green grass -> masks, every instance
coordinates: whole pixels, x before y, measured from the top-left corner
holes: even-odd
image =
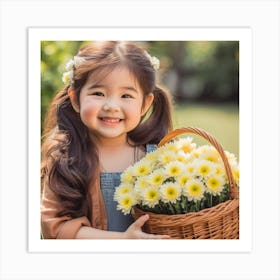
[[[185,104],[175,105],[175,108],[173,118],[173,122],[174,128],[177,128],[190,126],[202,128],[212,135],[222,146],[224,149],[229,151],[233,153],[239,158],[239,109],[237,105],[229,104],[203,104],[189,103]],[[195,142],[199,144],[205,144],[207,140],[204,140],[200,137],[192,136]]]

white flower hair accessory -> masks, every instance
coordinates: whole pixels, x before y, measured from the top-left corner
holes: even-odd
[[[63,83],[68,86],[68,85],[72,85],[73,83],[73,69],[69,71],[63,73],[62,78]]]
[[[154,56],[152,56],[146,51],[145,50],[145,54],[148,58],[149,59],[151,64],[155,70],[158,70],[160,67],[160,62],[158,58]]]
[[[86,59],[81,57],[75,56],[74,57],[74,58],[69,60],[66,64],[65,69],[67,70],[63,73],[62,78],[62,80],[65,85],[72,85],[73,83],[74,72],[74,68],[76,68],[78,67],[86,61]]]

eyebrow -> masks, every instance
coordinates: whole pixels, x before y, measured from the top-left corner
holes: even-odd
[[[88,86],[88,90],[96,88],[104,88],[107,86],[100,84],[95,84],[91,85],[89,88]],[[134,91],[135,93],[139,93],[138,92],[134,87],[130,86],[122,86],[121,89]]]

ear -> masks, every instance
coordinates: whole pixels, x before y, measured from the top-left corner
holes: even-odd
[[[79,106],[76,101],[75,94],[74,90],[72,86],[71,85],[68,89],[68,95],[70,99],[73,109],[78,113],[79,113]]]
[[[152,104],[154,99],[154,95],[153,93],[149,93],[145,98],[144,101],[144,105],[141,110],[141,116],[144,116],[149,109]]]

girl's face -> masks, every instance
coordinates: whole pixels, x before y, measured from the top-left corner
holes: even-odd
[[[105,76],[102,80],[97,82],[94,78],[94,74],[90,75],[86,83],[82,88],[80,94],[80,106],[79,110],[81,119],[88,128],[92,136],[96,137],[100,140],[105,139],[121,138],[126,139],[126,134],[138,125],[142,116],[146,113],[153,101],[153,95],[151,92],[144,100],[142,91],[136,79],[130,71],[124,66],[115,67],[112,72]]]

